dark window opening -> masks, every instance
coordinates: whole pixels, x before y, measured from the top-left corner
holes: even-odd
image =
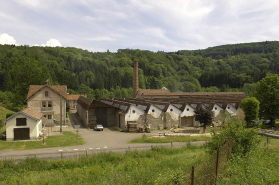
[[[52,101],[48,102],[48,107],[52,107],[52,102],[50,102]]]
[[[134,113],[135,113],[135,110],[131,111]]]
[[[153,110],[152,108],[152,112],[155,112],[154,108]]]
[[[27,124],[26,118],[16,118],[16,126],[26,126]]]
[[[48,119],[52,119],[52,115],[48,115]]]
[[[171,113],[173,110],[174,109],[170,109]]]
[[[185,109],[188,111],[189,111],[189,108]]]
[[[230,109],[230,107],[227,108]]]
[[[42,103],[42,107],[46,107],[47,103],[48,102],[43,101]]]
[[[217,110],[217,107],[215,107],[215,110]]]
[[[49,95],[48,91],[45,91],[45,97],[48,97]]]

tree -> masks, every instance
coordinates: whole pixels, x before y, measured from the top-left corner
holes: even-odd
[[[199,121],[202,125],[203,124],[204,128],[204,132],[205,134],[206,125],[210,125],[212,123],[213,119],[213,115],[214,115],[213,111],[212,111],[207,108],[205,108],[201,106],[202,107],[197,107],[194,112],[195,112],[195,121]]]
[[[259,100],[260,104],[260,109],[259,114],[260,118],[269,119],[270,119],[273,126],[274,126],[275,119],[278,117],[279,111],[279,76],[276,74],[269,74],[259,82],[257,83],[255,91],[255,97]]]
[[[245,114],[245,120],[247,124],[247,128],[253,119],[254,121],[258,116],[260,102],[254,97],[249,97],[244,99],[243,99],[240,104]]]

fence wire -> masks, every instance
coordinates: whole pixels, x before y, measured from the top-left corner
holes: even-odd
[[[233,145],[233,141],[232,140],[227,143],[221,147],[216,150],[211,156],[196,167],[192,168],[192,170],[187,172],[185,176],[185,180],[184,184],[197,184],[208,185],[215,184],[217,178],[219,173],[221,172],[229,158],[230,154],[231,154]]]

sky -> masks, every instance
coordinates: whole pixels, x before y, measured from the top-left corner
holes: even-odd
[[[50,46],[73,47],[85,49],[94,52],[101,52],[108,51],[115,52],[119,49],[134,49],[169,52],[170,51],[203,49],[219,45],[267,41],[279,41],[279,0],[0,0],[1,4],[0,9],[0,44],[8,44],[38,46]]]

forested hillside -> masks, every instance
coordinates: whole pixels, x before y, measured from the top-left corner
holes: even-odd
[[[46,80],[50,79],[52,85],[60,84],[67,85],[69,93],[86,93],[89,97],[98,99],[102,97],[111,98],[115,97],[119,98],[132,96],[133,61],[139,61],[139,84],[140,88],[148,88],[155,89],[166,87],[172,91],[186,91],[190,92],[199,91],[237,91],[241,90],[250,93],[253,89],[253,84],[266,76],[267,73],[279,73],[279,41],[268,42],[227,45],[208,48],[204,50],[183,50],[168,53],[161,51],[156,52],[127,49],[120,49],[114,53],[109,51],[105,52],[91,52],[84,50],[75,48],[51,47],[37,47],[6,45],[0,45],[0,101],[6,103],[13,103],[13,105],[23,105],[28,91],[29,85],[36,84],[46,84]]]

